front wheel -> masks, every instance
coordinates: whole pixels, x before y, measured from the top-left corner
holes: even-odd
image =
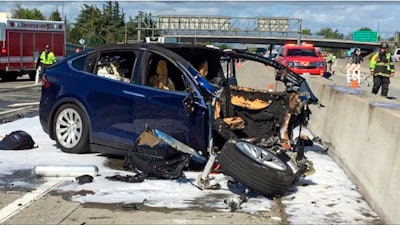
[[[87,120],[82,110],[77,106],[73,104],[65,104],[60,107],[57,111],[54,118],[53,124],[53,128],[54,136],[58,145],[63,152],[72,153],[86,153],[90,152],[89,143],[89,128]]]
[[[219,156],[219,161],[224,172],[249,188],[259,193],[259,194],[271,197],[284,194],[292,183],[297,169],[294,161],[287,155],[283,152],[277,154],[277,153],[248,142],[229,140],[223,147]]]

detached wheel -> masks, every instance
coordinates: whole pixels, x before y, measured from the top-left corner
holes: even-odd
[[[295,173],[292,168],[296,168],[296,166],[291,158],[283,152],[278,154],[248,142],[229,140],[223,147],[219,156],[219,161],[224,172],[246,186],[262,195],[270,197],[277,195],[283,195],[291,184],[295,176]]]
[[[54,136],[58,145],[63,152],[72,153],[86,153],[90,152],[89,143],[89,137],[88,135],[89,131],[87,120],[84,115],[82,110],[77,106],[73,104],[65,104],[60,107],[57,111],[54,118],[53,124],[53,128]]]

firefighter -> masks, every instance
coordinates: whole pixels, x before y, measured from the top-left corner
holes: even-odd
[[[40,55],[36,64],[36,69],[40,71],[39,74],[39,79],[41,79],[42,73],[43,75],[44,70],[56,62],[56,58],[54,54],[51,50],[49,45],[47,45],[46,44],[45,49]]]
[[[377,94],[381,86],[382,87],[381,92],[381,96],[387,97],[388,91],[389,91],[390,77],[393,77],[395,72],[394,64],[391,59],[391,54],[387,52],[388,44],[384,41],[380,46],[380,52],[375,54],[371,57],[370,64],[370,71],[373,76],[373,84],[372,93]]]

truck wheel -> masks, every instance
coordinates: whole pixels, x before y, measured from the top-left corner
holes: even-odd
[[[248,188],[268,197],[272,197],[278,195],[283,195],[292,183],[295,176],[293,169],[295,166],[294,162],[286,153],[282,152],[278,154],[248,142],[228,140],[223,147],[219,156],[219,161],[222,169],[225,173],[246,186]]]
[[[73,104],[63,104],[57,111],[54,118],[53,123],[53,134],[58,145],[63,152],[80,154],[90,152],[89,141],[89,128],[87,120],[82,110],[77,106]]]

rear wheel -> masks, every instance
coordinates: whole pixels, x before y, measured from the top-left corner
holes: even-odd
[[[90,152],[89,141],[89,128],[87,120],[82,110],[77,106],[73,104],[65,104],[60,107],[57,111],[54,118],[53,124],[53,128],[54,136],[58,145],[63,152],[72,153],[86,153]]]
[[[293,160],[283,152],[278,154],[274,152],[248,142],[229,140],[223,147],[219,156],[219,161],[224,172],[249,188],[259,193],[259,194],[271,197],[278,195],[283,195],[291,184],[295,176],[294,170],[296,166]]]

